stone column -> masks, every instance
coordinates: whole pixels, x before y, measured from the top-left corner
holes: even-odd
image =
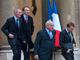
[[[0,6],[1,12],[1,19],[0,20],[1,24],[1,28],[6,21],[8,17],[9,18],[13,16],[14,15],[13,11],[16,7],[17,9],[17,0],[0,0],[1,2],[1,8]],[[6,36],[1,32],[1,40],[0,40],[2,45],[7,45],[8,44]]]
[[[1,28],[0,30],[0,44],[1,42]],[[1,20],[1,12],[0,13],[0,22]],[[0,8],[1,6],[1,0],[0,1]],[[0,29],[1,27],[1,21],[0,23]],[[0,10],[1,11],[1,7]]]
[[[77,27],[78,25],[77,29],[79,30],[77,33],[79,34],[79,38],[77,39],[79,39],[78,44],[79,42],[79,48],[80,50],[80,0],[77,0],[76,6],[77,4],[78,8],[76,11],[77,16],[78,14],[78,24]]]
[[[58,9],[59,16],[61,21],[62,26],[63,30],[65,28],[67,23],[71,21],[74,23],[75,23],[75,15],[74,11],[75,13],[74,6],[74,0],[56,0],[57,5]]]

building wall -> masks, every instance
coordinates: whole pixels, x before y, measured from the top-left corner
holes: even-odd
[[[0,31],[0,44],[1,42],[1,29]],[[1,19],[1,12],[0,13],[0,21]],[[0,1],[0,8],[1,6],[1,0]],[[1,27],[1,21],[0,23],[0,29]],[[0,10],[1,11],[1,8]]]
[[[0,0],[0,8],[1,6],[0,11],[1,9],[0,16],[1,14],[0,19],[0,25],[1,23],[0,28],[2,27],[2,26],[6,21],[6,19],[14,15],[13,10],[18,7],[22,9],[24,6],[29,6],[30,8],[30,16],[34,17],[33,18],[35,29],[34,27],[34,32],[32,37],[32,41],[34,42],[36,37],[37,32],[43,28],[43,25],[45,28],[44,24],[46,20],[47,22],[47,16],[46,18],[47,14],[47,1],[45,0],[34,0],[36,1],[37,11],[35,17],[32,13],[32,0]],[[79,39],[80,35],[80,31],[79,33],[80,29],[79,26],[80,28],[80,22],[79,24],[80,20],[80,16],[79,18],[80,14],[80,0],[55,0],[56,2],[58,12],[61,23],[63,29],[65,29],[67,23],[69,22],[73,22],[76,26],[73,32],[74,33],[74,37],[75,37],[77,43],[76,43],[78,48],[80,48],[80,39],[79,41],[80,37]],[[3,46],[4,45],[8,44],[6,36],[1,32],[1,30],[0,31],[0,42]],[[53,0],[50,0],[51,6],[52,8],[53,6]]]

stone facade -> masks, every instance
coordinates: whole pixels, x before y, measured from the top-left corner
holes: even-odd
[[[0,12],[1,10],[0,15],[0,43],[3,45],[8,45],[7,39],[5,35],[1,32],[1,28],[5,22],[6,22],[7,18],[12,17],[14,15],[13,10],[18,7],[18,8],[22,9],[23,7],[27,5],[28,6],[30,7],[30,16],[34,17],[33,18],[35,28],[34,31],[32,38],[33,43],[34,42],[36,37],[37,32],[46,26],[45,25],[44,23],[47,21],[47,17],[48,19],[47,14],[48,16],[47,12],[47,0],[35,0],[36,2],[35,1],[37,8],[37,12],[35,16],[32,14],[32,0],[0,0]],[[67,23],[71,21],[71,22],[75,23],[76,26],[74,31],[73,31],[77,46],[77,48],[80,48],[80,37],[79,39],[80,35],[80,16],[79,18],[80,14],[80,0],[55,0],[56,2],[58,12],[61,24],[63,29],[65,29]],[[7,59],[8,60],[10,59],[11,60],[12,55],[12,51],[11,50],[7,50],[6,52],[2,50],[1,52],[0,50],[0,59],[6,60],[6,59],[3,59],[5,56]],[[62,60],[63,58],[63,60],[65,59],[61,56],[60,51],[56,53],[56,57],[57,55],[56,59],[58,60],[58,58]],[[76,60],[80,60],[78,56],[80,55],[80,51],[78,52],[77,51],[74,53],[77,53],[75,56]],[[51,6],[52,8],[53,6],[53,0],[50,0]],[[10,49],[8,47],[5,49]],[[9,56],[10,56],[11,56],[10,58]],[[4,47],[3,48],[4,50]]]
[[[36,36],[37,32],[43,28],[45,21],[47,21],[47,16],[46,18],[47,15],[47,0],[43,1],[44,0],[35,0],[36,2],[35,1],[37,8],[37,12],[35,16],[33,15],[31,9],[32,11],[31,7],[32,9],[32,0],[0,0],[0,12],[1,10],[0,15],[0,29],[2,26],[6,21],[6,19],[14,15],[13,10],[18,7],[22,9],[22,7],[26,5],[30,7],[30,16],[34,17],[33,18],[35,29],[34,28],[34,33],[32,37],[34,43]],[[57,8],[59,16],[63,30],[65,28],[67,23],[71,21],[74,23],[75,23],[76,26],[74,32],[73,31],[74,35],[75,38],[77,43],[76,43],[78,48],[80,48],[80,39],[79,41],[80,37],[79,39],[80,35],[80,31],[79,33],[80,29],[79,26],[80,28],[80,16],[79,18],[80,14],[80,0],[55,0],[57,5]],[[0,43],[3,45],[7,45],[8,44],[6,36],[1,32],[1,29],[0,31]],[[51,6],[52,8],[53,6],[53,2],[52,4],[53,0],[50,0]],[[46,3],[44,3],[45,1]]]

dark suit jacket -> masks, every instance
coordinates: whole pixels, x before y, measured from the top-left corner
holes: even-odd
[[[26,24],[25,20],[23,15],[21,16],[22,22],[22,26],[20,27],[22,27],[21,31],[22,31],[24,38],[24,42],[25,40],[27,44],[28,42],[29,46],[32,46],[33,45],[31,37],[33,33],[34,29],[33,22],[33,20],[31,16],[28,16],[28,23]]]
[[[17,23],[16,25],[14,17],[10,17],[12,18],[8,18],[6,22],[1,29],[6,36],[8,37],[8,41],[10,45],[15,45],[16,44],[16,40],[20,32],[21,26],[21,19],[19,19],[19,23],[20,21],[19,26],[20,28],[18,30]],[[10,33],[14,35],[14,38],[12,39],[7,36],[10,34]]]
[[[60,41],[59,39],[62,50],[62,53],[67,53],[65,52],[69,49],[64,45],[67,43],[71,43],[71,37],[69,36],[66,30],[63,30],[60,34]],[[72,43],[75,44],[75,41],[73,37],[73,42]],[[74,35],[72,34],[71,32],[72,36]]]
[[[39,55],[39,59],[49,60],[48,59],[50,58],[50,54],[52,53],[55,41],[55,36],[56,32],[54,30],[52,31],[53,35],[53,38],[51,40],[46,30],[44,29],[40,31],[37,33],[37,35],[34,46],[34,55]]]

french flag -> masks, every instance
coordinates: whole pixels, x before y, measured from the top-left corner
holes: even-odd
[[[59,19],[57,10],[55,0],[53,0],[53,10],[52,10],[49,0],[48,1],[48,20],[49,20],[53,21],[54,25],[54,30],[56,31],[55,40],[55,46],[56,46],[60,47],[59,40],[59,35],[62,30],[61,25]]]
[[[56,5],[55,0],[53,0],[53,9],[52,18],[54,25],[54,30],[56,31],[55,40],[56,38],[55,42],[55,46],[56,46],[60,47],[59,40],[59,35],[62,30],[61,25],[60,23],[58,14]]]

